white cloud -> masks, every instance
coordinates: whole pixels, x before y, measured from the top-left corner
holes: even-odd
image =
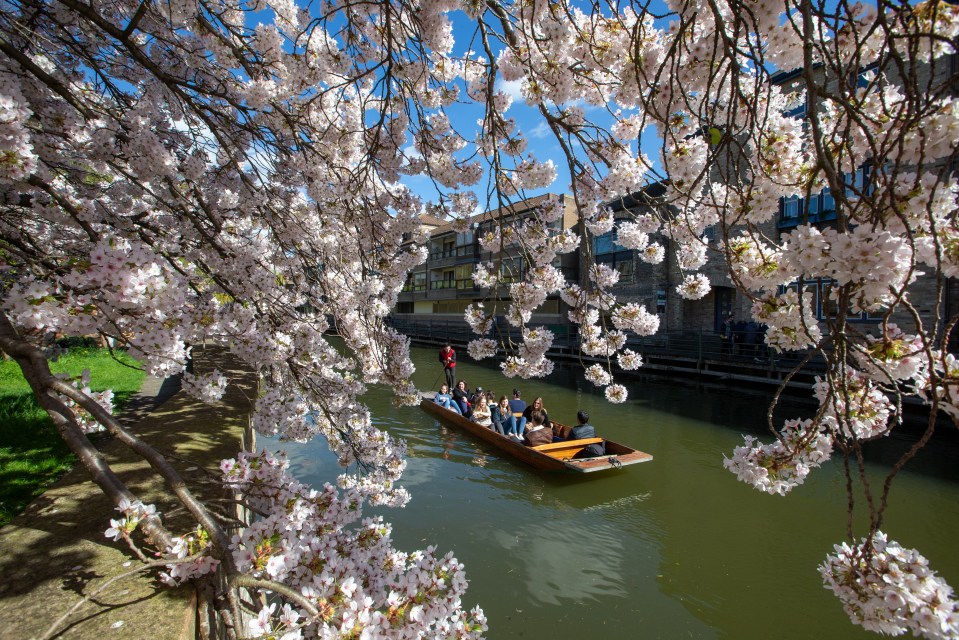
[[[506,81],[501,80],[496,83],[495,90],[502,92],[510,96],[514,102],[522,102],[525,100],[521,92],[522,80]]]
[[[551,136],[552,132],[548,125],[545,121],[540,121],[533,129],[528,132],[527,136],[530,138],[543,139]]]

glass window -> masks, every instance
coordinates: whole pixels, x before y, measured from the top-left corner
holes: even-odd
[[[511,283],[519,281],[522,277],[523,273],[523,257],[512,257],[510,258],[503,258],[500,269],[500,278],[502,283]]]
[[[470,290],[474,289],[474,283],[472,277],[473,265],[469,264],[455,266],[455,273],[456,288],[459,290]]]
[[[595,236],[593,242],[595,255],[599,255],[607,253],[612,253],[614,250],[614,241],[615,231],[610,231],[599,236]]]
[[[836,318],[838,313],[838,304],[831,296],[833,281],[829,278],[819,278],[812,280],[803,280],[803,288],[806,293],[805,297],[809,299],[816,318],[821,321]],[[865,312],[860,313],[847,310],[846,319],[852,322],[863,322],[878,321],[879,317],[871,315]],[[781,292],[787,289],[798,290],[798,283],[794,282],[781,288]]]
[[[632,259],[626,259],[624,260],[617,260],[615,267],[620,274],[620,283],[633,283],[634,267],[634,263]]]
[[[854,174],[846,175],[844,179],[846,186],[846,197],[851,200],[855,200],[863,195],[868,195],[872,191],[871,187],[870,176],[871,170],[869,165],[864,165],[857,170]]]
[[[426,291],[426,272],[416,272],[409,275],[405,286],[404,287],[404,291]]]
[[[454,275],[454,271],[450,269],[443,271],[435,271],[431,272],[430,289],[436,290],[453,288],[455,284]]]
[[[821,213],[826,214],[835,212],[835,202],[828,187],[825,187],[821,193],[822,202],[821,207]]]
[[[797,220],[801,217],[803,206],[803,199],[797,196],[791,196],[783,199],[782,204],[782,218],[785,220]]]

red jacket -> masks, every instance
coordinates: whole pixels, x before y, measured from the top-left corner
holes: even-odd
[[[452,368],[456,366],[456,355],[454,350],[451,347],[448,352],[444,349],[441,349],[439,353],[439,361],[443,363],[444,368]]]

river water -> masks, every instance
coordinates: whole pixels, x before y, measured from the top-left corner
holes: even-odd
[[[458,377],[502,395],[519,385],[527,402],[540,395],[551,417],[570,424],[579,408],[586,409],[601,435],[651,453],[655,460],[615,471],[576,477],[538,472],[463,433],[444,428],[418,408],[393,408],[386,390],[375,390],[366,399],[378,424],[409,443],[409,465],[402,482],[414,496],[406,508],[377,511],[394,525],[394,545],[408,551],[435,544],[442,554],[451,549],[465,566],[470,583],[465,605],[481,604],[489,619],[489,639],[553,640],[596,637],[606,640],[644,638],[814,639],[878,637],[851,625],[836,598],[823,588],[816,567],[845,535],[847,498],[841,460],[836,457],[785,498],[763,494],[737,481],[721,464],[747,433],[772,438],[764,429],[769,392],[653,377],[640,377],[627,383],[631,397],[624,405],[611,405],[569,367],[542,381],[505,379],[497,369],[460,362]],[[959,446],[952,440],[934,442],[896,478],[883,530],[906,547],[917,547],[950,584],[959,588],[959,555],[954,550],[954,529],[959,521]],[[318,485],[333,480],[340,471],[322,441],[303,445],[260,439],[259,447],[287,449],[298,479]],[[911,443],[894,437],[868,447],[869,476],[878,487],[896,454]],[[415,348],[412,355],[418,370],[414,380],[421,389],[434,388],[440,369],[434,350]],[[784,416],[809,416],[812,408],[797,403],[783,407]]]

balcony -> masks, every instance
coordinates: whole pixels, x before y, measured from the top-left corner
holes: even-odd
[[[429,268],[436,268],[473,262],[478,259],[478,249],[476,244],[468,244],[450,248],[446,247],[432,249],[429,255]]]
[[[457,281],[453,280],[435,280],[430,282],[430,293],[428,297],[435,300],[450,299],[457,297]]]

